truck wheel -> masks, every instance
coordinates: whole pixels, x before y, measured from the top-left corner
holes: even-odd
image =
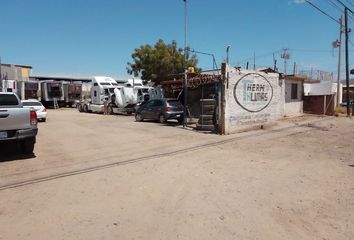
[[[82,112],[82,108],[81,104],[77,104],[76,107],[79,112]]]
[[[162,113],[159,117],[159,122],[161,123],[165,123],[166,121],[166,119],[164,115]]]
[[[88,111],[88,106],[85,104],[83,107],[83,111],[87,113]]]
[[[22,153],[26,154],[30,154],[33,153],[34,147],[36,141],[35,137],[31,137],[33,138],[24,139],[21,143],[21,149]]]

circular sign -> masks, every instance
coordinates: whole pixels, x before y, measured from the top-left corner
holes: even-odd
[[[273,95],[273,89],[269,81],[263,76],[259,74],[255,73],[249,73],[244,76],[238,80],[234,88],[234,97],[236,102],[244,109],[249,112],[259,112],[266,108],[270,103],[272,99]]]

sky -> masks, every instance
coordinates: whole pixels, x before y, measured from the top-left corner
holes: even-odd
[[[146,44],[155,44],[160,38],[168,43],[175,39],[180,47],[184,47],[184,0],[0,0],[0,55],[3,63],[30,65],[33,69],[32,75],[45,75],[86,77],[94,75],[103,75],[118,78],[129,78],[126,68],[134,49]],[[247,60],[252,67],[255,58],[256,67],[273,66],[273,55],[281,72],[284,67],[284,63],[280,56],[282,49],[288,48],[290,55],[287,67],[290,72],[295,61],[299,68],[307,70],[312,68],[337,73],[338,49],[332,49],[332,42],[339,38],[339,24],[302,0],[187,0],[187,46],[197,51],[214,54],[218,66],[226,59],[226,47],[230,46],[230,65],[246,67]],[[332,4],[337,0],[312,0],[311,2],[337,20],[342,13],[338,4]],[[199,68],[212,69],[212,56],[199,54]],[[342,0],[350,7],[354,7],[352,0]],[[354,23],[350,16],[349,25]],[[350,43],[349,47],[354,50],[354,46]],[[344,71],[344,53],[342,63]]]

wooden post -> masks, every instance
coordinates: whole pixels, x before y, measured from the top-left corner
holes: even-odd
[[[226,80],[227,70],[228,72],[226,63],[223,63],[221,67],[221,74],[218,91],[218,109],[219,107],[218,115],[219,113],[218,120],[218,131],[220,135],[224,135],[225,133],[225,82],[229,80],[227,78]]]

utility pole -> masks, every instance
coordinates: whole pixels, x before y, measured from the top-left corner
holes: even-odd
[[[3,87],[2,80],[2,74],[1,69],[2,65],[1,56],[0,57],[0,89],[2,92],[2,85]]]
[[[337,45],[339,49],[338,58],[338,68],[337,85],[337,92],[336,105],[339,106],[339,99],[340,87],[341,69],[341,57],[342,41],[343,23],[342,15],[339,20],[340,28],[340,32],[339,41]]]
[[[347,112],[347,117],[350,117],[350,108],[349,104],[350,100],[349,93],[350,93],[349,84],[349,51],[348,47],[349,43],[349,37],[348,18],[348,9],[349,8],[345,7],[345,49],[346,67],[346,92]]]
[[[276,61],[275,56],[273,52],[273,63],[274,65],[273,70],[276,71],[277,71],[277,59]]]
[[[184,81],[185,79],[184,86],[184,106],[185,104],[184,112],[184,116],[183,127],[185,128],[187,124],[187,112],[188,114],[187,107],[187,99],[188,101],[187,94],[188,88],[187,63],[187,22],[187,0],[184,0],[184,61],[185,59],[184,68]]]
[[[255,72],[256,68],[256,55],[254,51],[253,62],[253,69]]]
[[[289,49],[288,48],[284,48],[283,51],[284,51],[282,55],[281,53],[281,58],[284,59],[284,73],[286,76],[287,70],[287,62],[290,58],[290,54],[288,52]]]
[[[228,45],[226,50],[227,54],[226,61],[226,69],[227,71],[226,76],[227,74],[226,78],[228,79],[226,79],[227,83],[227,90],[229,87],[229,71],[228,67],[229,63],[229,51],[231,46],[229,45]],[[220,110],[220,106],[219,104],[219,108]],[[221,102],[220,100],[219,102]]]

